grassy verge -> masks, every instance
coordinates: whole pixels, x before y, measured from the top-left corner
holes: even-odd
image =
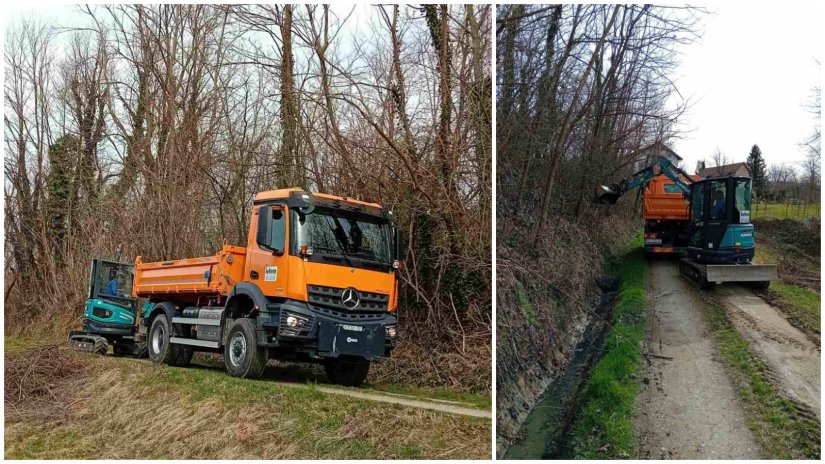
[[[767,218],[782,219],[804,219],[810,217],[820,217],[820,204],[765,204],[753,205],[752,211],[753,215],[753,219],[763,219]]]
[[[185,369],[154,365],[148,361],[121,358],[84,356],[89,364],[88,380],[75,398],[66,398],[72,405],[68,414],[55,420],[5,419],[5,457],[12,459],[30,458],[49,459],[61,458],[128,459],[152,458],[183,459],[209,458],[214,459],[488,459],[491,454],[490,438],[492,425],[490,420],[457,416],[323,393],[319,389],[286,387],[266,379],[257,381],[232,378],[206,361]]]
[[[638,374],[642,368],[642,355],[640,349],[645,333],[647,267],[644,258],[641,235],[637,235],[628,252],[614,265],[621,284],[611,318],[612,328],[605,342],[603,356],[592,369],[590,377],[582,392],[579,411],[571,427],[569,457],[589,459],[635,458],[637,447],[633,423],[635,398],[639,390]]]
[[[706,310],[722,356],[728,366],[748,414],[747,424],[771,459],[820,459],[820,425],[818,421],[801,416],[792,402],[780,394],[771,384],[767,376],[767,368],[763,362],[751,352],[748,342],[731,323],[723,306],[703,295],[699,297],[703,300],[702,305]]]
[[[818,338],[821,332],[821,295],[800,286],[778,282],[772,282],[767,292],[767,296],[771,303],[779,306],[793,324],[808,334]]]
[[[819,338],[821,331],[821,296],[817,293],[808,288],[790,283],[774,281],[764,295],[770,303],[782,310],[792,324],[810,336]],[[755,261],[761,263],[776,264],[780,262],[780,257],[774,249],[764,243],[756,249]]]
[[[472,407],[490,410],[492,406],[492,396],[443,388],[427,388],[381,382],[383,383],[365,383],[364,388],[371,390],[393,394],[413,397],[417,399],[426,400],[434,399],[448,402],[465,403],[460,406]],[[327,379],[320,365],[282,362],[276,367],[267,367],[266,379],[305,383],[326,383]],[[194,359],[194,363],[220,370],[225,369],[222,357],[215,355],[207,355],[198,353]]]

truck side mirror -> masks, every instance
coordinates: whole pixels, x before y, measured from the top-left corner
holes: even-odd
[[[404,261],[406,257],[407,245],[407,241],[405,235],[398,229],[394,229],[396,252],[396,257],[400,262]]]
[[[272,206],[261,206],[258,210],[258,225],[256,239],[257,244],[262,248],[267,249],[271,249],[272,236],[272,232],[270,228],[272,221]]]

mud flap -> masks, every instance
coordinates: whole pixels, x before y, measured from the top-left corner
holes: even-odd
[[[318,321],[318,347],[319,355],[326,357],[336,357],[344,355],[363,357],[368,360],[372,360],[382,357],[384,353],[385,336],[383,326],[379,324],[362,325],[337,323],[329,321]]]

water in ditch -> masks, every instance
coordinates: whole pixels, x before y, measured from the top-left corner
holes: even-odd
[[[566,456],[568,431],[577,410],[578,397],[592,367],[599,357],[607,331],[610,314],[618,285],[618,280],[611,278],[604,278],[599,284],[602,293],[598,306],[594,308],[591,320],[566,367],[560,377],[551,382],[522,425],[519,440],[511,445],[504,454],[504,459],[560,459]]]

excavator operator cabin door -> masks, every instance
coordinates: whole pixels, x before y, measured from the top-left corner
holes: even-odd
[[[258,286],[266,296],[284,296],[287,285],[287,272],[286,268],[288,252],[288,220],[287,207],[280,205],[260,205],[253,213],[245,270],[245,280]]]
[[[691,189],[690,206],[690,233],[689,246],[701,249],[704,241],[705,201],[705,183],[695,183]]]
[[[728,190],[727,179],[717,179],[705,181],[706,189],[705,195],[706,201],[706,209],[707,213],[704,230],[704,244],[703,248],[715,251],[719,250],[729,220],[732,203],[730,193]]]

